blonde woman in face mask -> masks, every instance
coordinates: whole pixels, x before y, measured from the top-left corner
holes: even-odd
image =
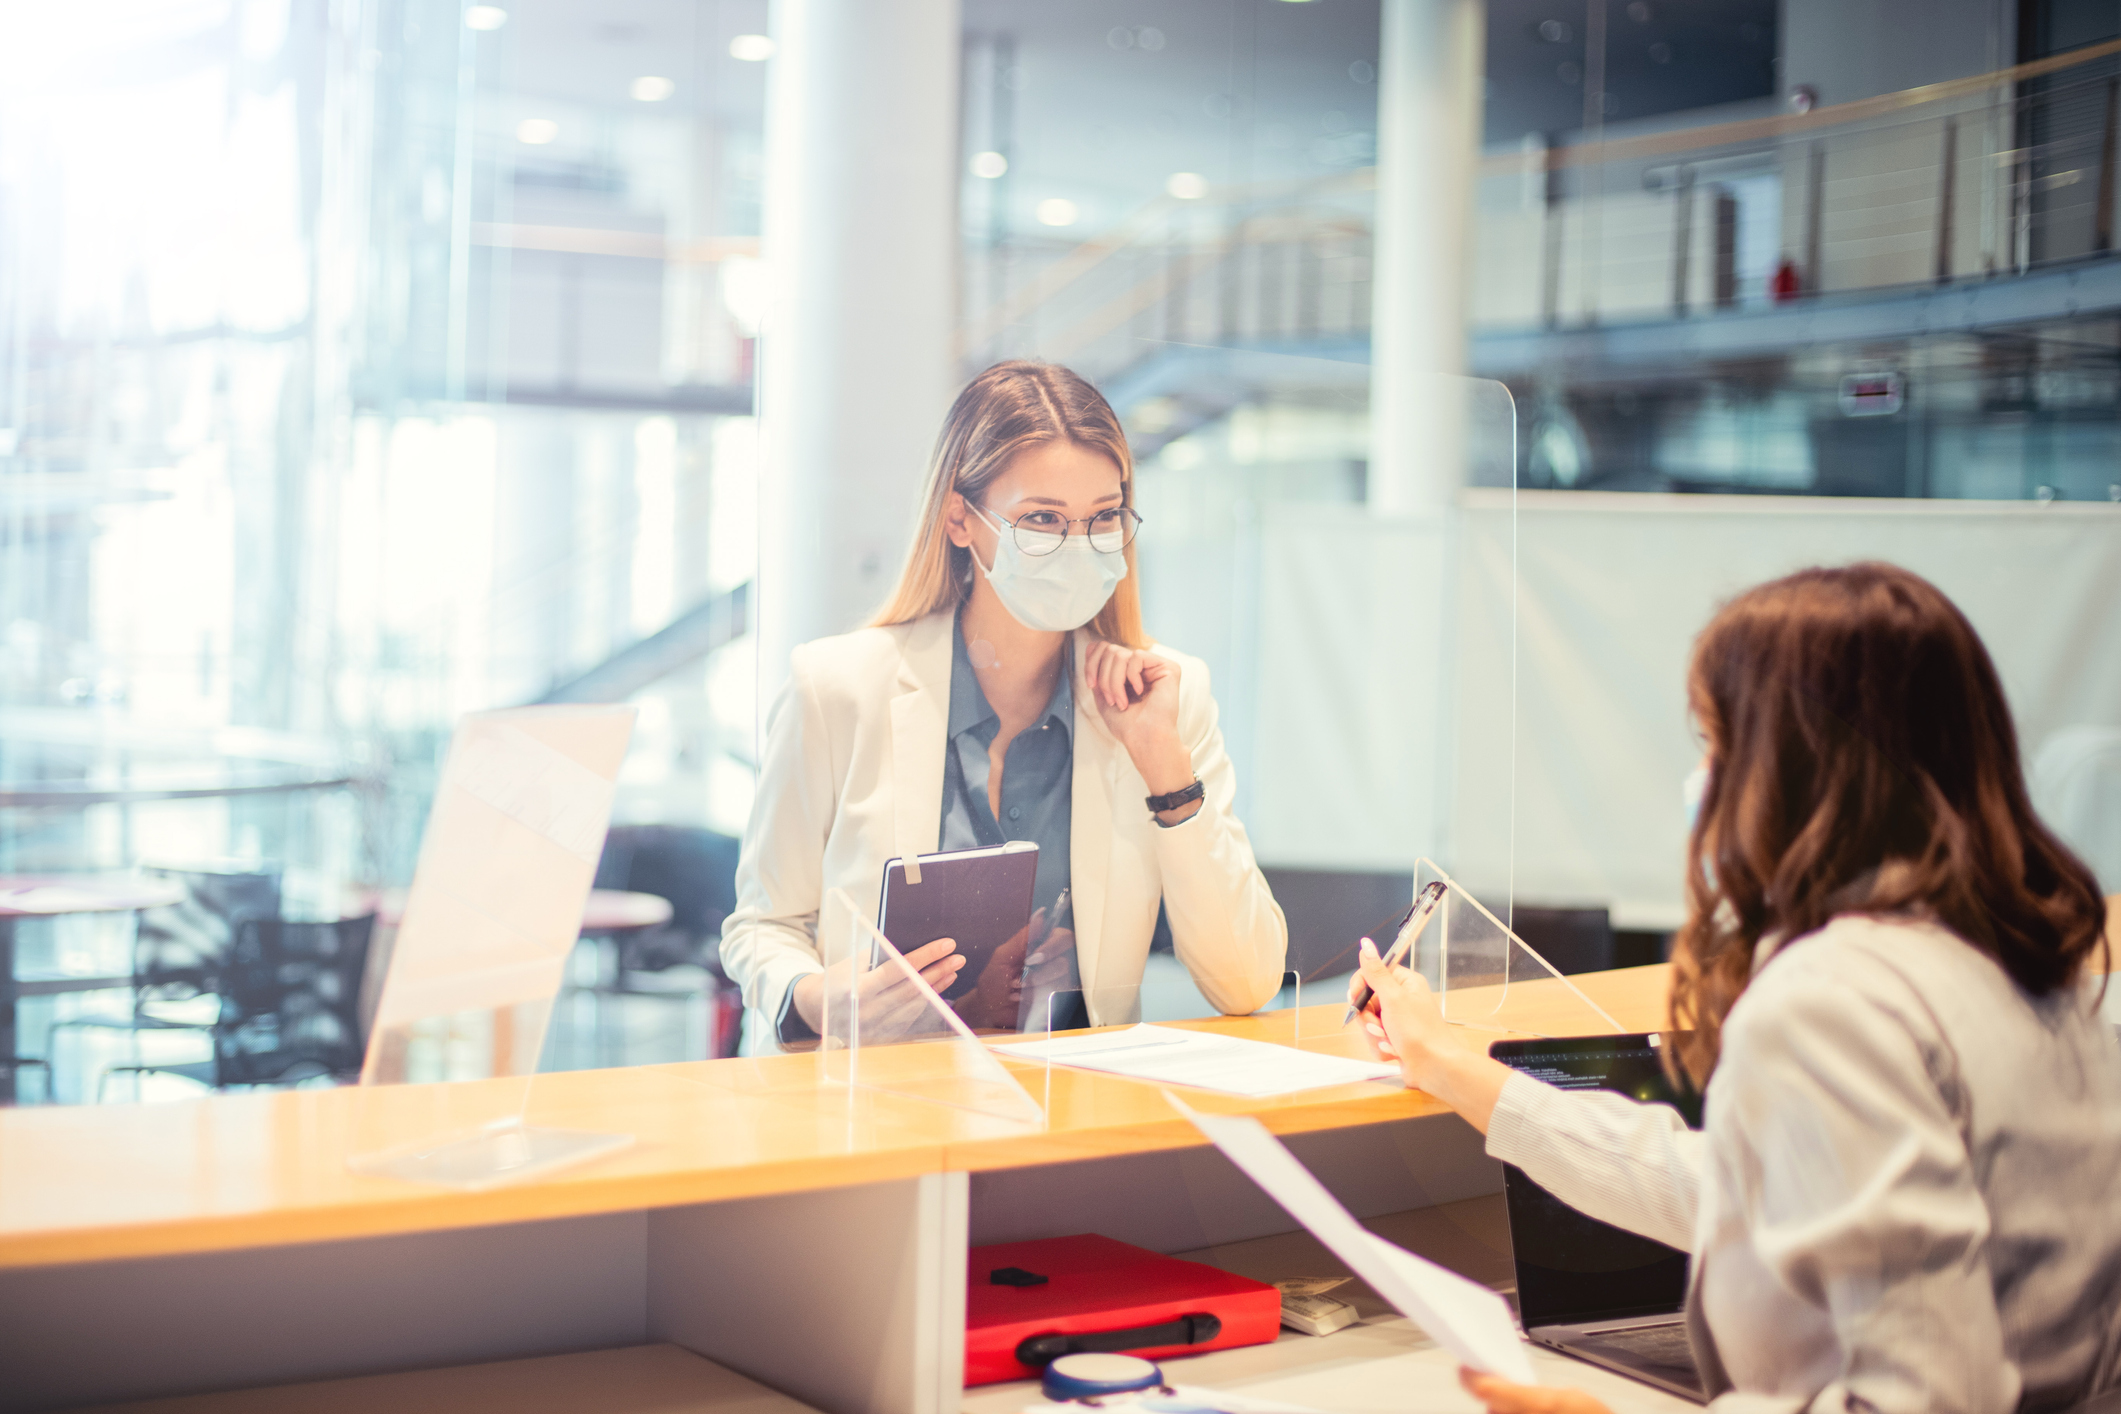
[[[816,1038],[828,992],[890,984],[886,976],[858,980],[837,889],[873,922],[886,860],[1027,840],[1040,846],[1032,926],[972,977],[950,939],[911,950],[907,959],[976,1028],[1013,1030],[1129,1021],[1161,909],[1177,954],[1211,1004],[1232,1015],[1253,1012],[1280,989],[1288,931],[1232,809],[1234,782],[1204,664],[1147,639],[1140,622],[1130,451],[1115,414],[1094,387],[1064,368],[1019,360],[990,367],[961,392],[938,439],[919,524],[898,588],[870,627],[801,646],[770,717],[760,783],[738,870],[738,906],[723,929],[722,966],[744,991],[747,1054],[769,1053]]]

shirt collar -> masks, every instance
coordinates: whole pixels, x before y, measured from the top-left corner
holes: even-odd
[[[953,657],[947,735],[952,739],[991,722],[998,723],[998,716],[985,697],[971,664],[960,620],[952,626]],[[1071,731],[1074,708],[1070,665],[1065,657],[1041,722],[1057,726],[1064,732]]]

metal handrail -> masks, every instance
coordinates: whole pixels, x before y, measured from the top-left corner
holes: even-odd
[[[1803,114],[1781,114],[1619,139],[1610,139],[1546,149],[1547,170],[1679,153],[1811,133],[1901,113],[1914,108],[1976,95],[1998,87],[2054,73],[2121,53],[2121,38],[1994,71],[1815,109]],[[1482,175],[1509,175],[1524,167],[1523,156],[1499,155],[1483,159]]]
[[[2062,72],[2121,54],[2121,38],[1979,74],[1832,105],[1802,114],[1782,114],[1703,125],[1680,130],[1489,155],[1478,166],[1481,177],[1532,176],[1613,163],[1667,157],[1805,135],[1815,141],[1829,132],[1883,119],[1904,119],[1916,110]],[[1143,246],[1164,220],[1182,210],[1259,209],[1300,196],[1313,197],[1375,189],[1375,168],[1360,168],[1322,178],[1217,187],[1190,202],[1159,195],[1103,232],[1081,243],[960,330],[960,358],[978,350],[1131,247]],[[1071,318],[1061,342],[1073,348],[1118,327],[1166,294],[1171,277],[1167,272]],[[1223,264],[1236,239],[1227,235],[1200,254],[1185,279]],[[1938,237],[1940,273],[1949,259],[1949,233]],[[1946,163],[1956,154],[1956,140],[1947,138]],[[1818,260],[1807,258],[1806,270],[1816,279]],[[1998,159],[2030,154],[1998,153]],[[2101,172],[2102,188],[2113,179]]]
[[[239,784],[130,788],[81,785],[0,786],[0,809],[78,809],[107,804],[138,804],[185,800],[224,799],[347,788],[363,784],[367,778],[350,772],[297,779]]]
[[[993,339],[1062,290],[1082,279],[1156,226],[1160,220],[1185,211],[1260,204],[1291,196],[1322,196],[1338,192],[1374,189],[1375,169],[1365,167],[1320,178],[1289,179],[1213,187],[1201,198],[1181,199],[1162,194],[1134,210],[1099,235],[1081,243],[1018,290],[1012,291],[976,323],[960,329],[957,350],[959,358]]]

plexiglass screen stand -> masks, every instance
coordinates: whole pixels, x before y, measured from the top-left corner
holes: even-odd
[[[1021,1125],[1044,1126],[1044,1109],[985,1045],[957,1007],[946,1001],[864,914],[844,890],[833,889],[826,902],[845,946],[828,970],[821,1031],[823,1079],[848,1088],[890,1092]]]
[[[545,1031],[580,924],[609,819],[615,781],[632,733],[634,708],[557,706],[474,714],[462,720],[441,776],[393,949],[363,1070],[357,1135],[349,1165],[357,1171],[464,1189],[486,1188],[600,1157],[632,1143],[630,1135],[532,1126],[525,1119]]]
[[[1415,871],[1416,897],[1433,880],[1448,886],[1441,904],[1404,962],[1424,976],[1438,996],[1446,1021],[1474,1029],[1540,1036],[1559,1036],[1618,1033],[1624,1030],[1613,1017],[1431,859],[1418,859]],[[1391,947],[1391,940],[1377,939],[1380,952]]]

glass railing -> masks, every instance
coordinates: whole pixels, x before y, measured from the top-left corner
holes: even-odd
[[[1815,110],[1665,131],[1609,131],[1598,140],[1551,146],[1535,138],[1484,158],[1478,183],[1472,305],[1475,331],[1699,317],[1813,299],[2029,273],[2113,250],[2120,40],[2004,70]],[[968,368],[1031,350],[1109,377],[1134,365],[1145,343],[1267,344],[1292,349],[1367,342],[1374,171],[1362,169],[1315,180],[1206,188],[1190,199],[1162,195],[1087,243],[1012,248],[1004,279],[978,250],[967,251],[962,352]]]

